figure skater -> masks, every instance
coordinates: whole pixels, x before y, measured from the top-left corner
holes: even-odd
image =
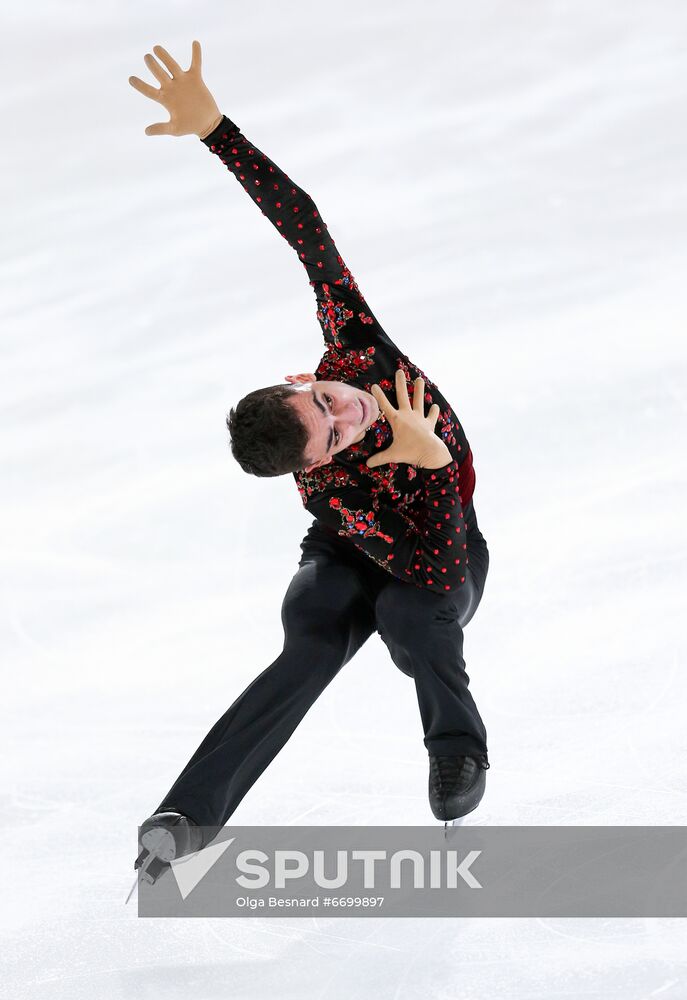
[[[262,478],[292,474],[305,510],[315,517],[300,544],[301,556],[280,608],[285,646],[274,662],[261,671],[210,730],[141,830],[140,853],[134,865],[153,883],[169,861],[204,847],[201,827],[221,827],[286,742],[325,687],[376,630],[398,668],[414,681],[429,762],[429,804],[436,819],[457,821],[477,807],[484,793],[488,761],[486,730],[470,691],[463,655],[463,631],[481,601],[490,557],[475,515],[473,456],[462,425],[435,383],[395,345],[375,317],[335,245],[315,202],[220,110],[201,76],[201,46],[193,41],[191,67],[185,72],[161,45],[144,57],[160,88],[130,76],[131,86],[166,109],[171,120],[146,127],[146,135],[195,135],[232,175],[274,228],[296,253],[314,291],[325,351],[315,372],[285,376],[285,382],[249,392],[227,416],[232,455],[245,472]],[[238,243],[237,230],[218,209],[218,224],[227,231],[227,249]],[[269,546],[268,523],[258,542]],[[427,152],[416,146],[419,167]]]

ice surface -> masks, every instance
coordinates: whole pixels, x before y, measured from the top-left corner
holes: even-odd
[[[13,998],[239,997],[512,1000],[685,997],[683,920],[137,920],[135,906],[123,907],[135,854],[135,831],[219,715],[282,648],[280,608],[309,521],[290,477],[265,482],[246,476],[229,457],[224,416],[245,392],[316,365],[323,348],[311,287],[296,257],[196,138],[146,137],[144,127],[168,115],[129,86],[130,74],[155,83],[142,57],[161,43],[186,67],[194,37],[203,45],[204,76],[224,112],[314,197],[342,254],[388,334],[439,384],[465,426],[476,460],[475,508],[492,557],[483,603],[466,631],[465,654],[473,692],[487,725],[491,765],[484,801],[472,821],[488,824],[686,824],[685,532],[686,8],[678,2],[393,3],[214,5],[114,5],[25,3],[3,25],[1,392],[3,737],[3,981]],[[427,766],[414,691],[376,634],[338,676],[231,818],[237,824],[423,824],[431,821],[426,796]]]

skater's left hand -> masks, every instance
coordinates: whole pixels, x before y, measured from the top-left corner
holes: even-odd
[[[415,378],[412,408],[410,403],[404,370],[398,368],[395,377],[396,394],[398,409],[394,408],[378,384],[373,384],[370,389],[392,430],[392,444],[384,450],[375,453],[367,459],[366,466],[371,468],[392,462],[411,464],[427,468],[437,468],[449,462],[451,456],[445,444],[435,433],[435,428],[440,412],[439,404],[433,403],[430,407],[428,414],[424,416],[424,378]]]
[[[156,89],[135,76],[129,77],[129,83],[145,96],[163,105],[170,115],[170,122],[150,125],[145,129],[146,135],[160,135],[165,134],[177,136],[194,134],[200,137],[207,135],[222,121],[222,115],[212,95],[201,78],[201,49],[199,41],[192,41],[192,61],[188,70],[184,71],[162,46],[157,45],[152,48],[169,73],[149,54],[144,57],[147,66],[160,83],[160,88]]]

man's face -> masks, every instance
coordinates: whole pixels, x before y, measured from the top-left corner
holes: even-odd
[[[305,373],[295,376],[287,376],[286,380],[297,386],[297,391],[289,398],[289,403],[297,409],[301,420],[308,430],[309,436],[306,451],[312,463],[305,468],[306,472],[332,461],[333,455],[362,440],[367,430],[380,416],[380,408],[372,394],[345,383],[334,381],[317,381],[314,374]]]

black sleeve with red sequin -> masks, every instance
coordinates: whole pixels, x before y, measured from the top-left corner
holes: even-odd
[[[212,133],[201,140],[234,175],[263,214],[295,251],[304,266],[318,301],[318,317],[325,341],[338,349],[367,345],[376,339],[383,339],[391,348],[395,346],[376,319],[361,293],[353,276],[341,257],[312,197],[299,186],[272,160],[244,135],[232,120],[223,115],[223,120]]]
[[[425,483],[426,503],[419,523],[404,512],[379,502],[366,490],[350,481],[338,482],[336,467],[331,464],[318,467],[313,473],[319,478],[331,476],[330,484],[318,483],[315,496],[307,502],[307,509],[319,520],[349,540],[375,562],[398,579],[438,592],[456,590],[465,583],[467,558],[464,516],[458,488],[458,463],[454,460],[439,469],[417,468],[417,474]]]

